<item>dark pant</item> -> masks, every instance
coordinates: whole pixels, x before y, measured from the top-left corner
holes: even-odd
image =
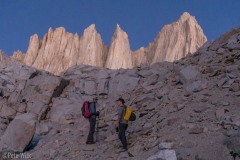
[[[92,115],[89,119],[90,125],[90,127],[87,141],[89,142],[93,142],[94,140],[94,136],[93,138],[94,134],[96,121],[96,117],[92,117]]]
[[[120,123],[119,126],[119,139],[120,139],[124,149],[127,149],[127,141],[125,132],[126,132],[128,125],[129,124]]]

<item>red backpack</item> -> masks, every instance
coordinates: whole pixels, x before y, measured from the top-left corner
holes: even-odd
[[[82,113],[82,114],[86,119],[90,118],[91,114],[90,110],[89,109],[89,101],[85,101],[83,104],[82,109],[81,107]]]

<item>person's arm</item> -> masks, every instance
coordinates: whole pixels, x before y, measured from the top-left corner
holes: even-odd
[[[0,97],[3,97],[3,92],[0,88]]]
[[[117,133],[119,130],[118,128],[119,124],[118,126],[119,122],[118,120],[115,120],[114,123],[116,131]]]
[[[118,117],[119,115],[118,120],[119,124],[122,120],[124,112],[124,107],[121,107],[119,113]]]
[[[99,114],[98,110],[97,112],[96,109],[96,104],[92,102],[90,104],[90,111],[92,115],[94,115],[98,116]]]

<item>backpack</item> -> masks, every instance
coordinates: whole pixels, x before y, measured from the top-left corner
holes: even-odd
[[[136,117],[136,116],[133,112],[132,108],[128,106],[127,106],[125,110],[124,120],[129,121],[135,121]]]
[[[86,119],[90,118],[91,114],[91,113],[89,109],[89,101],[85,101],[83,104],[82,109],[81,107],[82,114]]]

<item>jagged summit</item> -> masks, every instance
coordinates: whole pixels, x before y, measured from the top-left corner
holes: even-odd
[[[83,64],[95,66],[104,66],[107,56],[107,51],[108,51],[107,47],[102,40],[101,36],[97,31],[94,23],[84,30],[83,36],[81,37],[80,38],[79,46],[78,57],[77,65]]]
[[[118,24],[117,23],[116,29],[112,38],[110,48],[109,46],[108,56],[105,67],[113,69],[127,68],[131,68],[133,67],[132,60],[132,54],[131,56],[132,51],[131,51],[127,33],[122,30]]]
[[[84,31],[84,32],[87,31],[92,31],[97,32],[96,29],[96,25],[95,24],[91,24],[91,25],[87,27]]]
[[[100,35],[97,31],[95,25],[96,24],[92,24],[89,26],[85,29],[84,28],[83,35],[84,36],[93,35],[98,34],[100,37]]]
[[[197,22],[194,17],[190,16],[190,14],[186,12],[185,12],[177,21],[171,24],[165,25],[158,34],[153,43],[152,43],[147,47],[148,57],[148,62],[152,64],[157,62],[166,61],[173,62],[174,60],[178,60],[190,53],[193,53],[204,44],[207,40],[206,36],[204,35],[203,31]]]
[[[7,57],[6,53],[2,50],[0,48],[0,61],[4,61]]]
[[[116,26],[115,32],[120,31],[120,32],[124,32],[118,23]]]
[[[73,66],[82,64],[105,67],[110,69],[129,68],[142,64],[152,64],[157,62],[178,60],[190,53],[193,53],[207,41],[207,40],[201,28],[198,24],[195,18],[185,11],[176,22],[164,26],[153,41],[148,47],[137,50],[133,53],[130,48],[130,45],[127,33],[117,23],[109,48],[104,43],[99,33],[97,31],[94,23],[85,29],[82,36],[66,32],[65,27],[59,27],[54,30],[50,27],[47,33],[41,41],[38,36],[35,33],[30,39],[28,50],[24,56],[20,56],[18,59],[22,60],[24,64],[31,66],[57,74],[65,71],[69,68]]]
[[[186,21],[184,20],[191,18],[195,18],[188,13],[189,12],[185,12],[180,16],[179,20]]]
[[[123,38],[128,39],[128,34],[121,28],[119,24],[117,24],[113,35],[112,40],[113,40],[115,36],[116,39],[119,35],[119,37],[125,37]]]
[[[14,52],[12,57],[14,57],[12,58],[19,62],[23,62],[25,57],[25,55],[21,52],[23,51],[18,50]]]

